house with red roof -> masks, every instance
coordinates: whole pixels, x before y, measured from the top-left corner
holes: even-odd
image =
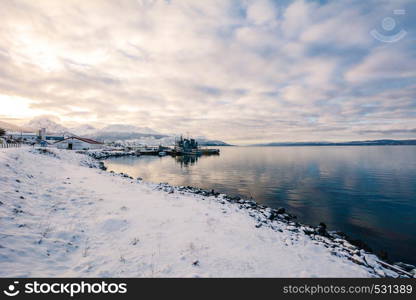
[[[56,142],[54,144],[58,149],[77,150],[82,150],[99,149],[103,147],[105,145],[102,143],[91,139],[78,137],[76,136],[72,136]]]

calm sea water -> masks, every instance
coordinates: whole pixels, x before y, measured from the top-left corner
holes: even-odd
[[[247,197],[253,197],[258,202],[275,208],[284,207],[291,213],[297,215],[299,222],[314,225],[325,222],[331,230],[340,230],[355,238],[363,240],[375,250],[387,251],[391,259],[416,264],[416,146],[354,146],[339,147],[222,147],[220,156],[188,157],[155,157],[151,156],[114,158],[105,161],[110,171],[121,172],[153,182],[167,182],[173,185],[189,185]]]

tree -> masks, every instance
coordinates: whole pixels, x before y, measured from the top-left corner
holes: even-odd
[[[6,131],[2,128],[0,128],[0,137],[4,135],[5,135]]]

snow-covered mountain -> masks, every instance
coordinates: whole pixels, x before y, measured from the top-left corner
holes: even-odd
[[[128,145],[148,145],[150,146],[163,145],[167,146],[174,145],[176,138],[180,136],[176,134],[162,134],[150,128],[124,124],[110,124],[100,129],[88,124],[84,124],[74,127],[68,128],[58,123],[58,121],[47,117],[38,117],[28,122],[26,126],[35,132],[42,128],[46,128],[47,133],[82,136],[98,140],[104,142],[115,142]],[[210,141],[203,137],[196,137],[197,141],[202,145],[228,145],[221,141]]]
[[[117,132],[132,133],[132,132],[136,133],[149,134],[153,134],[160,135],[160,133],[150,128],[146,127],[140,127],[132,125],[118,124],[113,124],[105,127],[99,130],[99,132]]]
[[[46,128],[46,131],[49,133],[60,134],[64,134],[70,131],[69,130],[69,129],[61,125],[49,118],[43,117],[39,117],[33,119],[26,124],[25,123],[25,127],[30,127],[33,131],[37,131],[42,128]]]
[[[37,117],[28,122],[25,126],[31,131],[37,132],[40,128],[46,128],[47,133],[52,134],[75,135],[93,138],[101,141],[110,142],[120,140],[126,140],[146,138],[157,139],[165,136],[148,127],[140,127],[132,125],[120,124],[114,124],[108,125],[100,129],[88,124],[84,124],[74,127],[68,128],[58,123],[58,121],[52,118],[46,117]],[[8,128],[12,126],[7,126]]]
[[[95,133],[98,129],[90,125],[86,124],[82,125],[80,125],[69,129],[70,132],[76,135],[81,135],[79,136],[86,135],[90,135]]]
[[[88,124],[82,124],[76,127],[68,128],[60,124],[56,121],[48,117],[39,117],[33,119],[26,124],[26,127],[36,131],[42,128],[46,128],[47,133],[71,134],[83,136],[98,137],[106,138],[104,137],[108,136],[111,138],[120,135],[129,138],[130,136],[145,135],[161,135],[154,130],[147,127],[140,127],[132,125],[118,124],[112,124],[100,129]]]

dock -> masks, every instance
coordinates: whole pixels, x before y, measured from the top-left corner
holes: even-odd
[[[137,154],[141,155],[166,156],[164,155],[177,156],[184,156],[186,155],[191,156],[214,155],[220,155],[220,149],[205,148],[201,148],[198,143],[195,139],[186,139],[181,136],[180,139],[176,140],[174,147],[158,146],[149,147],[149,146],[138,147],[134,149],[129,149],[136,151]]]

